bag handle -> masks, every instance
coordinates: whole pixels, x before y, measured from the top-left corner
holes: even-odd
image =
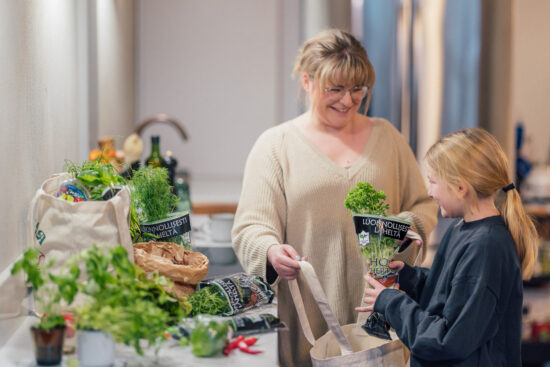
[[[325,293],[311,264],[306,261],[299,261],[301,268],[301,274],[305,279],[318,306],[329,328],[336,338],[341,350],[341,355],[353,354],[353,351],[338,321],[331,310]],[[316,343],[307,317],[297,281],[295,279],[289,281],[289,286],[292,298],[295,304],[301,325],[305,335],[312,346]]]
[[[129,197],[130,196],[128,187],[126,185],[118,195],[111,199],[107,201],[112,208],[114,212],[118,230],[122,246],[128,250],[128,255],[131,261],[133,262],[132,240],[130,235],[128,215],[124,211],[126,204],[131,205]],[[116,200],[117,205],[114,204]]]

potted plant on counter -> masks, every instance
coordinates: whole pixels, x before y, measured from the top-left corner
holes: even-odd
[[[36,364],[46,366],[61,364],[63,346],[66,327],[62,312],[63,306],[71,304],[78,291],[77,283],[73,280],[78,278],[79,272],[78,266],[70,267],[65,274],[60,273],[56,274],[51,270],[54,264],[53,260],[41,265],[39,259],[40,253],[37,248],[29,248],[23,254],[22,258],[14,264],[11,273],[15,275],[22,271],[26,274],[26,284],[33,289],[35,302],[38,306],[38,310],[42,315],[39,322],[30,328],[35,349]]]
[[[107,249],[95,245],[77,256],[73,261],[83,264],[86,270],[86,280],[81,287],[81,291],[86,297],[85,303],[75,309],[75,320],[77,331],[78,357],[82,365],[107,366],[114,362],[114,348],[115,342],[133,346],[138,354],[143,355],[141,341],[145,340],[150,345],[158,345],[166,329],[188,315],[192,307],[186,300],[175,298],[163,289],[171,285],[169,280],[158,274],[146,275],[143,270],[129,260],[126,250],[120,246]]]
[[[137,235],[133,235],[133,243],[150,241],[150,240],[175,243],[183,247],[187,250],[191,250],[191,241],[190,237],[191,229],[189,211],[175,212],[178,202],[178,198],[173,192],[168,180],[168,174],[166,168],[154,168],[146,166],[136,171],[130,184],[131,189],[132,207],[135,213],[132,219],[132,227],[139,227],[134,231]]]

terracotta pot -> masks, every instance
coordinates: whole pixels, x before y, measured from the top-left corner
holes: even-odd
[[[49,366],[58,365],[61,363],[64,338],[66,328],[65,326],[59,327],[49,330],[44,330],[34,326],[31,327],[31,331],[34,343],[36,361],[39,366]]]

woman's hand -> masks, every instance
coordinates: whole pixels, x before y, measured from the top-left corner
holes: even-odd
[[[358,312],[374,312],[374,305],[378,296],[386,287],[379,282],[368,273],[364,275],[365,282],[371,286],[365,289],[365,296],[362,301],[367,305],[362,307],[357,307],[354,309]],[[388,267],[398,272],[404,268],[404,262],[400,261],[393,261],[388,264]],[[391,288],[395,289],[399,289],[399,284],[397,283]]]
[[[273,267],[279,276],[284,279],[289,280],[295,279],[298,275],[300,270],[300,266],[297,260],[300,256],[292,246],[285,244],[275,245],[270,246],[267,252],[267,260]]]

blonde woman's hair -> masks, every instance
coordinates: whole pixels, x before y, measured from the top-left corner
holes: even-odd
[[[347,32],[337,29],[329,29],[322,32],[305,42],[298,53],[293,71],[293,76],[304,73],[308,75],[318,82],[322,86],[331,84],[336,85],[342,83],[357,86],[367,86],[368,90],[366,104],[364,109],[365,113],[368,109],[375,79],[375,74],[374,69],[368,57],[365,49],[357,39]]]
[[[507,187],[511,182],[507,157],[496,139],[485,130],[478,128],[472,128],[455,132],[442,138],[429,149],[425,157],[425,162],[430,170],[455,190],[459,182],[466,184],[470,192],[475,193],[471,205],[477,205],[477,198],[496,197],[500,192],[504,197],[499,208],[500,212],[514,240],[521,265],[523,278],[528,280],[532,275],[538,253],[538,244],[539,240],[536,229],[532,220],[526,213],[517,190]],[[506,186],[507,190],[503,190]]]

